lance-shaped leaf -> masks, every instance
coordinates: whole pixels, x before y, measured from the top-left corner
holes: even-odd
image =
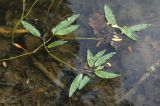
[[[26,28],[26,30],[27,30],[34,35],[40,37],[41,34],[40,33],[35,27],[26,21],[21,20],[21,22],[24,28]]]
[[[93,68],[91,67],[93,67],[95,62],[93,53],[88,49],[87,52],[87,60],[89,67]]]
[[[62,45],[68,42],[69,41],[65,41],[59,40],[60,41],[55,41],[51,43],[46,47],[51,48]]]
[[[102,78],[106,78],[106,79],[118,77],[121,75],[113,73],[104,71],[102,70],[97,70],[99,71],[95,71],[95,73],[98,77]]]
[[[112,10],[111,9],[108,5],[105,5],[104,7],[105,15],[106,20],[107,18],[108,24],[114,25],[117,25],[115,17],[113,14]]]
[[[96,61],[105,54],[106,50],[103,50],[99,52],[95,55],[94,59],[95,57],[95,61]]]
[[[69,17],[63,21],[59,23],[56,27],[52,28],[52,33],[55,34],[56,32],[65,28],[72,24],[79,16],[79,14],[77,15],[73,15],[70,17]]]
[[[134,32],[139,31],[140,31],[147,28],[151,26],[151,24],[138,24],[136,25],[130,26],[129,29]]]
[[[65,28],[57,31],[55,34],[55,35],[59,36],[57,35],[62,35],[60,36],[65,35],[66,35],[76,30],[77,28],[78,30],[79,25],[72,25],[70,26]]]
[[[70,87],[69,92],[69,97],[71,97],[78,88],[82,80],[83,76],[83,74],[78,74],[73,81]]]
[[[95,63],[95,67],[101,66],[102,65],[106,63],[116,52],[113,52],[109,53],[105,55],[98,59]]]
[[[126,27],[122,27],[121,29],[122,33],[126,35],[128,37],[133,40],[136,40],[136,34],[133,33],[130,29]]]
[[[80,89],[81,89],[89,82],[91,78],[88,76],[84,76],[84,77],[81,82],[79,88]]]

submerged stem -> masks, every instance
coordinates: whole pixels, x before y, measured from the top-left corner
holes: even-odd
[[[75,39],[80,40],[97,40],[97,38],[84,38],[78,37]]]
[[[56,60],[66,65],[70,68],[76,71],[77,69],[72,66],[64,61],[60,59],[51,53],[48,49],[45,44],[45,41],[43,44],[46,50],[50,56],[51,56]]]
[[[41,45],[34,50],[35,51],[25,53],[20,55],[15,56],[8,58],[1,59],[0,62],[3,61],[7,61],[19,58],[25,56],[30,55],[35,53],[42,47],[43,47],[44,44],[41,44]],[[51,39],[49,39],[44,43],[48,43],[52,38],[49,38]]]
[[[52,0],[51,5],[50,3],[49,7],[47,11],[47,15],[48,15],[51,8],[54,2],[54,0]]]

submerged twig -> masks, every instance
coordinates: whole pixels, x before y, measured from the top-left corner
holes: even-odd
[[[62,2],[62,0],[60,0],[57,5],[55,9],[55,11],[56,13],[59,6]]]
[[[146,79],[150,77],[155,71],[156,73],[157,68],[159,68],[160,66],[160,60],[159,60],[151,66],[145,74],[143,74],[139,81],[138,81],[134,87],[127,92],[126,93],[126,94],[122,96],[119,100],[116,101],[116,103],[119,103],[123,100],[127,98],[133,96],[131,95],[135,94],[136,91],[140,85],[144,83]]]
[[[45,76],[51,80],[58,86],[62,88],[66,87],[65,86],[62,82],[58,80],[54,74],[48,71],[46,67],[40,62],[38,61],[32,56],[32,60],[34,65],[44,74],[45,74]]]
[[[48,15],[50,10],[54,2],[54,0],[52,0],[51,4],[50,4],[48,9],[47,12],[47,17]]]

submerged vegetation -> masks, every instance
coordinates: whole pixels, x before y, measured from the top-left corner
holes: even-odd
[[[5,61],[18,58],[24,56],[33,54],[41,48],[44,47],[48,54],[53,57],[53,58],[59,62],[64,64],[73,70],[78,70],[80,69],[77,69],[71,65],[62,60],[50,52],[50,49],[55,47],[60,46],[69,42],[70,41],[64,40],[56,40],[52,42],[51,42],[54,38],[55,37],[66,36],[68,35],[79,28],[79,25],[73,24],[79,16],[79,14],[75,15],[73,15],[62,21],[57,25],[51,29],[51,31],[52,35],[48,35],[46,34],[42,35],[40,31],[35,27],[23,19],[26,17],[22,15],[22,17],[19,22],[20,23],[21,23],[26,30],[27,30],[38,39],[40,39],[42,40],[42,44],[36,49],[32,52],[27,53],[9,58],[0,60],[1,61]],[[106,50],[99,51],[96,55],[93,54],[89,48],[88,47],[87,54],[87,61],[84,67],[85,67],[84,70],[81,70],[80,71],[76,76],[72,82],[69,91],[69,97],[70,97],[74,94],[76,90],[80,90],[81,89],[92,79],[96,76],[100,78],[110,79],[111,78],[119,77],[121,75],[111,72],[105,71],[104,67],[105,69],[106,64],[110,58],[116,54],[116,52],[113,52],[105,54]],[[151,24],[139,24],[128,27],[129,26],[122,26],[122,27],[118,25],[115,17],[111,9],[108,5],[105,5],[104,7],[104,11],[105,17],[107,21],[106,24],[112,26],[110,27],[115,28],[119,30],[130,39],[135,41],[137,38],[135,33],[138,31],[145,29],[151,26]],[[20,48],[25,51],[25,50],[22,46],[17,43],[13,42],[14,43],[12,44],[18,48]],[[121,39],[115,38],[112,39],[115,41],[121,41]],[[80,37],[76,39],[81,39]]]
[[[93,77],[94,74],[99,77],[102,78],[106,78],[106,79],[118,77],[120,75],[109,72],[104,71],[103,67],[104,68],[106,64],[106,62],[116,53],[114,52],[109,53],[105,55],[104,55],[106,51],[106,50],[101,51],[99,52],[94,56],[92,52],[88,49],[87,52],[87,62],[89,67],[88,67],[83,71],[86,73],[81,73],[76,76],[71,85],[69,92],[69,97],[71,97],[75,91],[79,88],[79,90],[83,88]]]

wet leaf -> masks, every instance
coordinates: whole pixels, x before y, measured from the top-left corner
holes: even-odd
[[[81,82],[79,88],[80,89],[81,89],[90,81],[90,77],[88,76],[84,76],[84,77]]]
[[[93,53],[88,49],[87,52],[87,60],[89,67],[93,67],[95,62]]]
[[[60,35],[58,36],[65,35],[66,35],[76,30],[77,28],[78,30],[79,25],[72,25],[70,26],[56,32],[55,35],[57,36]]]
[[[51,48],[62,45],[68,42],[69,41],[65,41],[59,40],[60,41],[55,41],[51,43],[46,47]]]
[[[98,59],[95,63],[95,67],[101,66],[102,65],[106,63],[116,52],[113,52],[109,53],[105,55]]]
[[[128,37],[133,40],[136,40],[136,34],[133,33],[129,28],[125,27],[124,27],[122,28],[121,29],[122,33],[126,35]]]
[[[102,70],[97,70],[99,71],[95,71],[95,73],[98,77],[102,78],[106,78],[106,79],[118,77],[121,75],[113,73],[104,71]]]
[[[139,31],[147,28],[151,26],[151,24],[138,24],[136,25],[130,26],[129,29],[134,32],[137,31]]]
[[[96,61],[105,54],[106,50],[103,50],[99,52],[95,55],[94,59],[95,57],[95,61]]]
[[[108,22],[108,24],[115,25],[117,25],[115,17],[113,14],[112,10],[111,9],[108,5],[106,5],[104,6],[105,16]]]
[[[74,80],[73,81],[70,87],[69,92],[69,97],[71,97],[78,88],[82,80],[83,74],[78,74]]]
[[[77,15],[73,15],[70,17],[69,17],[63,21],[59,23],[56,27],[52,28],[52,33],[55,34],[56,32],[65,28],[72,24],[79,16],[79,14]]]
[[[27,30],[34,35],[38,37],[40,37],[41,33],[40,35],[39,29],[38,31],[34,26],[27,22],[22,20],[21,22],[24,28],[25,26],[26,30]]]

